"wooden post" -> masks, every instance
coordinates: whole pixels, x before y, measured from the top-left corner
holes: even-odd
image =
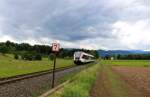
[[[52,88],[54,88],[55,84],[55,74],[56,62],[56,58],[58,53],[60,49],[60,44],[58,43],[52,43],[52,51],[54,54],[54,63],[53,68],[52,81]]]
[[[55,84],[55,73],[56,61],[56,52],[54,55],[54,62],[53,69],[53,73],[52,84],[52,88],[54,88]]]

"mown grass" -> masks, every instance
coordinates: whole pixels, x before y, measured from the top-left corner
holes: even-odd
[[[24,74],[31,73],[35,72],[40,71],[51,69],[53,68],[53,61],[48,60],[48,58],[45,58],[41,61],[29,61],[19,60],[15,60],[12,55],[0,55],[0,78],[3,78],[12,76]],[[74,65],[72,60],[66,59],[57,59],[56,68],[63,67],[67,66]]]
[[[53,95],[49,96],[52,97],[90,97],[90,94],[89,93],[91,88],[95,81],[96,77],[97,74],[100,68],[100,64],[98,64],[91,67],[88,67],[90,68],[84,70],[77,74],[71,79],[75,80],[71,83],[67,85],[62,89]]]
[[[150,60],[101,60],[101,64],[102,64],[106,65],[105,64],[109,65],[122,66],[131,66],[135,67],[133,66],[142,67],[150,67]]]

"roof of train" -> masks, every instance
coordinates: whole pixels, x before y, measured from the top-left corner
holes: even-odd
[[[74,53],[80,53],[91,57],[95,57],[93,55],[86,53],[82,51],[78,51]]]

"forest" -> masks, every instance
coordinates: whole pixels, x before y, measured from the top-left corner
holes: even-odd
[[[9,41],[5,41],[7,42],[0,42],[0,53],[4,54],[2,55],[9,54],[13,54],[15,59],[19,59],[20,58],[26,60],[42,60],[42,57],[50,57],[48,58],[53,59],[53,52],[51,50],[51,46],[49,45],[31,45],[27,43],[16,43]],[[73,58],[73,55],[75,51],[83,51],[91,54],[95,56],[95,58],[98,58],[99,56],[97,51],[95,50],[78,49],[72,48],[61,48],[59,54],[58,52],[57,57],[62,58]]]

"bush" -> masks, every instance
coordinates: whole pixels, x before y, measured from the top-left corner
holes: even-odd
[[[42,60],[42,58],[41,54],[37,54],[34,52],[25,52],[27,51],[21,53],[21,59],[23,60],[27,60],[31,61],[36,60]]]
[[[7,46],[5,45],[1,46],[0,47],[0,52],[5,55],[7,52],[8,54],[8,50],[9,51]]]
[[[27,60],[32,61],[33,59],[33,54],[28,52],[26,52],[22,54],[21,57],[23,60]]]
[[[36,54],[34,57],[34,60],[42,60],[42,56],[40,54]]]
[[[19,59],[19,58],[18,54],[14,54],[14,59]]]

